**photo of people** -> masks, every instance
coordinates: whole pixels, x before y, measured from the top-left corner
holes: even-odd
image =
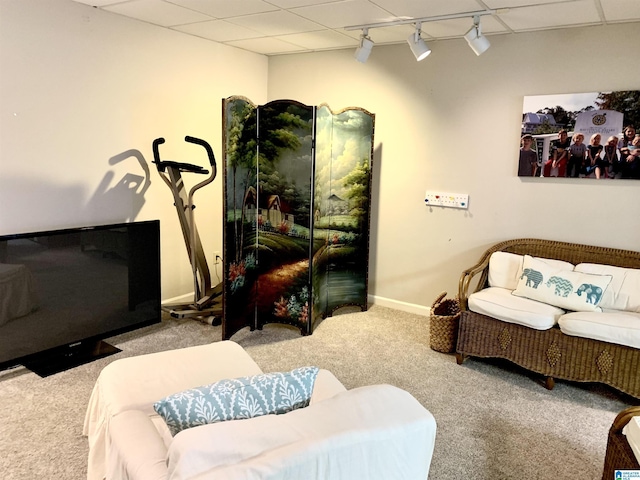
[[[518,177],[583,178],[602,180],[627,179],[640,179],[640,90],[634,91],[596,92],[589,93],[524,96],[518,164]]]

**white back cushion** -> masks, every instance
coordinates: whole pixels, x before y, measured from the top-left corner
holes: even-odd
[[[515,254],[501,251],[493,252],[489,261],[489,267],[488,282],[490,287],[497,287],[515,290],[522,275],[523,269],[524,255]],[[559,270],[573,270],[574,265],[568,262],[552,259],[533,257],[555,267]]]
[[[640,312],[640,269],[624,268],[606,265],[589,263],[581,263],[575,267],[575,271],[601,275],[612,275],[612,281],[605,291],[600,305],[602,308],[628,311],[633,312]]]
[[[497,287],[512,290],[516,288],[519,278],[522,273],[523,255],[520,255],[499,251],[492,253],[489,262],[488,282],[490,287]]]

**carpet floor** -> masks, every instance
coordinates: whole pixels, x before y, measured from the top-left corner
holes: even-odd
[[[366,312],[345,312],[326,319],[317,326],[313,335],[304,337],[295,328],[270,324],[257,331],[242,330],[231,338],[245,348],[265,372],[286,370],[305,365],[314,365],[330,370],[349,388],[380,383],[392,384],[409,391],[435,416],[438,426],[435,449],[429,478],[439,480],[457,479],[475,480],[580,478],[584,480],[601,479],[608,429],[619,411],[638,401],[605,386],[557,381],[554,391],[545,390],[541,379],[505,362],[469,359],[460,367],[452,356],[429,349],[429,318],[377,306],[373,306]],[[207,343],[220,340],[222,330],[195,321],[166,318],[160,324],[109,339],[110,343],[122,349],[120,353],[43,379],[21,367],[0,373],[0,477],[4,480],[63,479],[80,480],[86,477],[87,440],[81,434],[86,406],[94,383],[101,369],[118,358]]]

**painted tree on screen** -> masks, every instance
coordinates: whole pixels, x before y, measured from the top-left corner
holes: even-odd
[[[238,226],[235,216],[237,200],[236,188],[240,188],[244,193],[242,198],[246,198],[248,192],[255,182],[257,170],[270,173],[274,171],[274,162],[283,150],[295,150],[300,147],[299,131],[309,131],[310,125],[299,116],[296,105],[274,103],[260,108],[259,116],[255,107],[247,102],[239,101],[230,110],[230,127],[227,140],[228,164],[231,169],[233,185],[232,199],[236,232],[236,261],[241,260],[244,244],[244,225],[246,217],[246,207],[243,202],[241,209],[241,218]],[[238,172],[243,172],[244,178],[237,179]]]

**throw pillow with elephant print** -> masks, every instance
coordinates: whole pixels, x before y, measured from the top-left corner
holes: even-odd
[[[599,306],[602,296],[612,279],[612,275],[597,275],[559,268],[555,265],[542,259],[524,255],[523,270],[516,288],[511,294],[531,299],[572,311],[592,311],[601,310]]]

